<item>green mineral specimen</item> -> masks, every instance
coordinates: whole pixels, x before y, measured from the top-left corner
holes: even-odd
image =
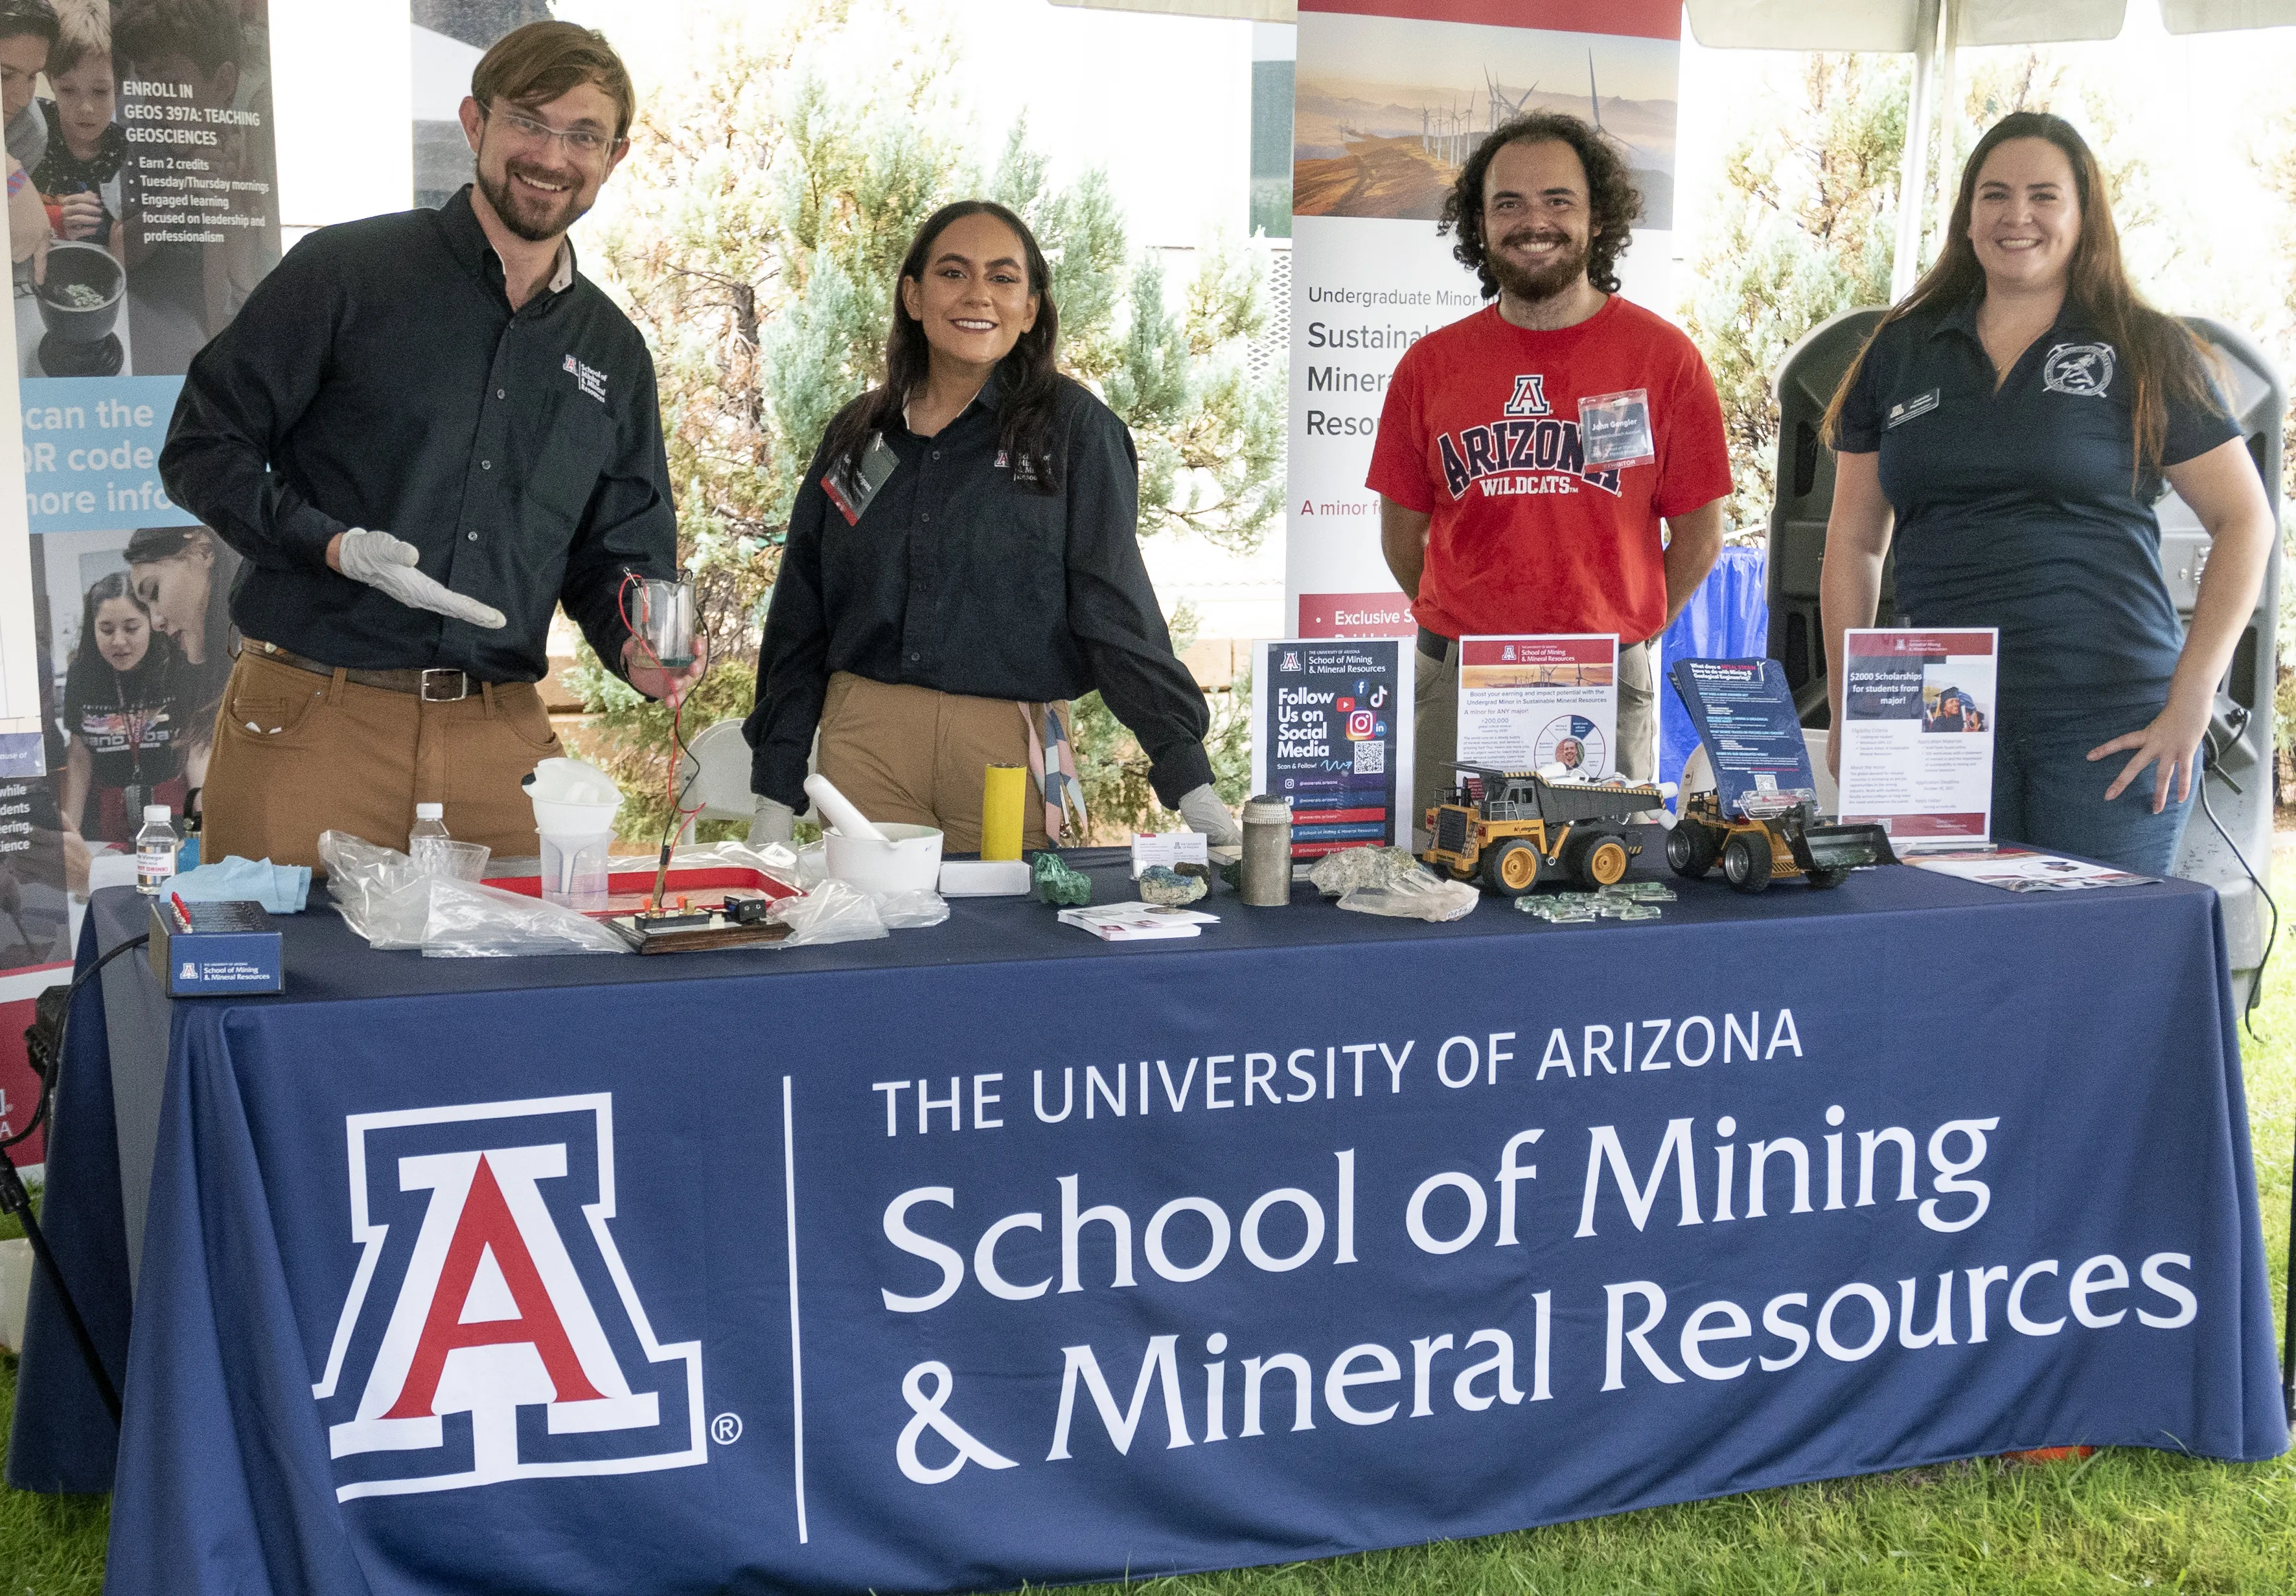
[[[1138,879],[1138,891],[1143,901],[1154,905],[1171,907],[1184,906],[1203,897],[1209,891],[1209,882],[1201,877],[1182,874],[1168,867],[1157,865],[1145,869]]]
[[[1057,852],[1045,850],[1032,855],[1032,879],[1035,896],[1045,904],[1065,906],[1082,906],[1091,904],[1092,889],[1089,879],[1069,865]]]

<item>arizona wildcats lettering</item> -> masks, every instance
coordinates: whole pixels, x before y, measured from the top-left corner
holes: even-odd
[[[1587,468],[1578,422],[1546,417],[1539,419],[1503,419],[1437,437],[1447,489],[1456,503],[1480,482],[1484,494],[1550,492],[1574,493],[1582,480],[1617,497],[1620,492],[1620,472],[1615,469]],[[1523,397],[1523,383],[1538,384],[1537,378],[1518,378],[1516,397],[1506,406],[1512,417]],[[1521,472],[1543,473],[1546,479],[1483,480]]]
[[[459,1488],[512,1479],[652,1470],[706,1462],[700,1343],[660,1344],[607,1225],[615,1212],[610,1093],[352,1116],[347,1119],[352,1238],[363,1248],[316,1397],[327,1427],[339,1499]]]

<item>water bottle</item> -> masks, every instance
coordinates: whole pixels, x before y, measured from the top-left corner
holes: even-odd
[[[144,823],[135,839],[137,891],[154,896],[167,889],[167,883],[177,873],[179,839],[173,824],[171,809],[165,804],[152,804],[144,807]]]
[[[432,802],[417,804],[415,807],[416,819],[410,831],[408,851],[411,858],[418,867],[424,866],[427,857],[434,851],[431,845],[451,840],[450,834],[443,821],[443,804]]]

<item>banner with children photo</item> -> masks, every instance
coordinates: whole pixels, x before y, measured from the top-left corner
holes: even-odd
[[[32,663],[37,721],[11,720],[0,765],[0,1135],[31,1105],[34,1083],[20,1059],[31,1000],[70,959],[79,913],[91,888],[133,880],[132,839],[145,803],[163,803],[179,817],[196,801],[229,662],[226,597],[238,557],[164,494],[157,463],[184,375],[199,349],[227,323],[281,253],[266,0],[0,0],[0,134],[4,143],[23,480],[21,521],[1,528],[29,558],[10,560],[9,585],[29,585],[29,626],[0,615],[11,670]]]

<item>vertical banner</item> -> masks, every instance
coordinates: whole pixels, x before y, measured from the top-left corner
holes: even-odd
[[[1282,798],[1292,809],[1292,857],[1306,860],[1355,846],[1391,844],[1408,836],[1400,817],[1410,811],[1413,696],[1406,672],[1410,646],[1392,638],[1349,641],[1293,640],[1259,642],[1255,648],[1252,790]]]
[[[0,48],[45,56],[37,71],[1,83],[14,312],[11,353],[18,382],[4,408],[18,419],[19,470],[0,526],[0,1003],[9,1019],[70,959],[77,913],[91,888],[130,880],[137,807],[162,801],[180,814],[204,773],[213,721],[229,668],[227,593],[238,557],[166,495],[157,462],[184,372],[196,352],[228,323],[281,252],[266,0],[56,0],[60,35],[51,45],[16,14],[0,16]],[[0,1123],[29,1108],[34,1083],[17,1050],[0,1049]]]
[[[1680,10],[1671,0],[1300,0],[1292,168],[1294,192],[1286,611],[1301,636],[1412,636],[1416,625],[1381,554],[1378,495],[1365,487],[1382,405],[1397,359],[1417,339],[1482,307],[1480,286],[1435,226],[1459,169],[1488,131],[1530,110],[1566,111],[1594,122],[1623,145],[1644,205],[1633,249],[1620,262],[1624,296],[1663,314],[1669,307]]]

